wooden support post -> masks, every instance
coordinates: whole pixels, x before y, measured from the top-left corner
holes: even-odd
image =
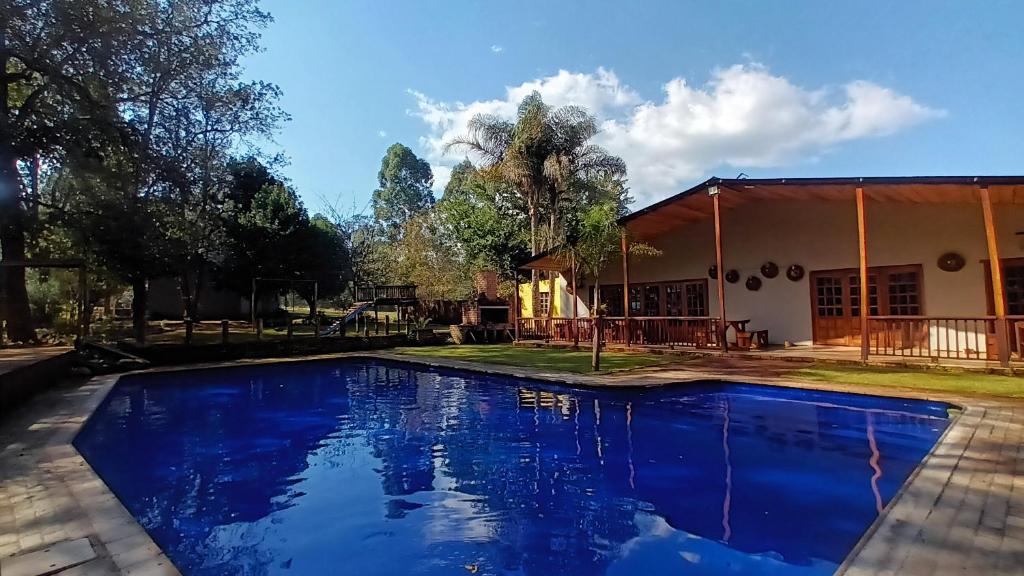
[[[572,330],[574,342],[574,347],[579,347],[578,314],[577,274],[575,254],[573,254],[571,258],[570,266],[572,295]]]
[[[222,344],[226,345],[229,341],[229,320],[221,320],[221,328]]]
[[[385,316],[385,334],[387,337],[390,333],[390,316]]]
[[[258,317],[255,321],[256,339],[258,341],[262,340],[263,324],[263,319]]]
[[[870,304],[866,230],[866,218],[864,194],[863,187],[856,187],[856,200],[858,231],[859,263],[859,275],[860,279],[859,294],[860,307],[861,361],[865,363],[868,359],[870,347],[870,333],[869,324]]]
[[[719,308],[720,320],[718,329],[721,348],[723,352],[728,352],[725,293],[723,254],[721,216],[720,204],[719,200],[720,190],[716,185],[709,189],[713,205],[717,274],[717,287],[719,302]]]
[[[255,331],[256,329],[256,286],[257,278],[252,278],[250,308],[251,323]]]
[[[185,345],[191,345],[193,337],[194,324],[193,320],[189,318],[185,318],[184,322],[185,332]]]
[[[994,219],[988,187],[979,186],[979,196],[981,201],[990,265],[994,310],[996,318],[995,324],[997,355],[1000,365],[1009,367],[1009,358],[1010,354],[1007,322],[1006,320],[1005,289],[1002,276],[1002,265],[999,254]]]
[[[286,320],[287,323],[286,330],[287,339],[291,339],[293,336],[293,319],[289,316]]]
[[[629,255],[627,239],[624,230],[621,235],[621,247],[623,275],[624,327],[625,333],[625,342],[627,347],[631,345],[630,312],[630,297],[629,274]]]
[[[89,298],[87,276],[87,272],[84,264],[79,270],[78,280],[79,296],[80,303],[79,308],[79,341],[84,341],[87,335],[89,324]],[[35,160],[38,164],[38,155]]]
[[[515,270],[513,276],[513,303],[512,320],[514,325],[513,330],[513,337],[514,341],[518,341],[520,336],[519,320],[520,318],[520,308],[519,287],[518,278],[519,280],[518,270]]]

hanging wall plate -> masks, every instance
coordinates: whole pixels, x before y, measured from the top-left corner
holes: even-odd
[[[716,265],[713,265],[709,267],[708,272],[708,276],[712,279],[717,279],[718,275],[718,270]]]
[[[778,275],[779,271],[778,265],[776,263],[769,261],[762,265],[760,269],[761,273],[764,277],[769,279],[774,278]]]
[[[941,270],[948,272],[955,272],[963,269],[966,263],[965,259],[961,254],[954,252],[948,252],[943,254],[938,258],[937,265]]]
[[[747,279],[745,284],[747,289],[752,291],[756,291],[760,289],[762,285],[762,282],[760,278],[756,276],[749,276]]]
[[[786,274],[787,278],[792,281],[797,281],[801,280],[804,276],[805,272],[802,266],[797,264],[793,264],[787,269]]]
[[[730,283],[736,283],[739,279],[740,276],[738,271],[734,269],[731,269],[726,272],[725,276],[725,280]]]

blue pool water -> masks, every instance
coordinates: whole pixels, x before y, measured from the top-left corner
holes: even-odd
[[[831,574],[948,425],[945,404],[757,386],[711,383],[650,390],[573,389],[529,381],[375,361],[353,360],[294,363],[124,377],[76,439],[77,448],[185,575],[439,574]]]

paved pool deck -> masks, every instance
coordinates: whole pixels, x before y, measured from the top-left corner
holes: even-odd
[[[583,386],[657,386],[715,379],[947,401],[963,407],[963,411],[839,569],[842,574],[1024,574],[1024,402],[875,387],[830,385],[772,378],[770,365],[749,362],[725,363],[712,369],[668,366],[595,376],[374,352],[285,359],[251,360],[176,368],[181,369],[346,357],[373,357],[532,378]],[[70,380],[29,402],[0,423],[0,565],[61,542],[88,538],[96,558],[56,573],[70,576],[112,574],[174,575],[179,572],[70,444],[79,429],[119,377],[103,376],[87,380]]]

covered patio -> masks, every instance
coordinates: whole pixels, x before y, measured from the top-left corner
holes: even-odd
[[[1024,177],[900,177],[888,178],[713,179],[622,218],[621,265],[602,273],[598,297],[608,312],[603,318],[555,317],[521,317],[516,321],[516,339],[576,344],[590,341],[597,321],[604,342],[610,346],[670,348],[777,355],[827,355],[866,363],[871,358],[901,358],[911,362],[1003,366],[1020,359],[1024,318]],[[522,269],[555,272],[571,277],[570,264],[551,252],[526,263]],[[664,255],[644,262],[628,253],[631,241],[647,242],[661,249]]]

